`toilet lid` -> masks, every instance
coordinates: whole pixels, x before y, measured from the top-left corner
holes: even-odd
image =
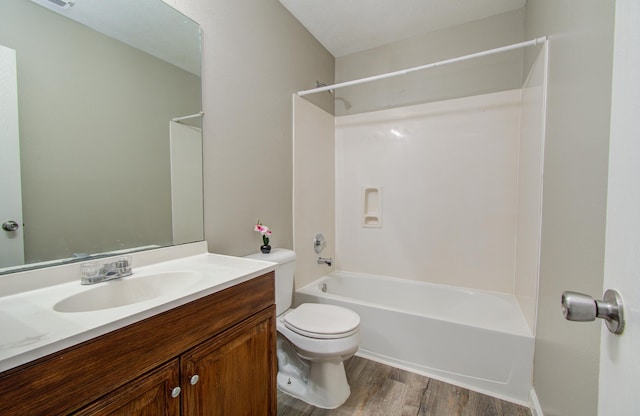
[[[360,318],[358,314],[351,310],[339,306],[323,304],[306,303],[299,306],[284,316],[284,322],[285,326],[296,333],[314,338],[341,338],[346,337],[356,332],[359,328]]]

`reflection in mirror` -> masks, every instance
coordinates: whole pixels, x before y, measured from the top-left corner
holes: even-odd
[[[15,220],[18,230],[0,229],[0,273],[17,270],[21,266],[61,259],[68,261],[90,254],[172,245],[203,240],[200,49],[200,27],[160,0],[76,0],[72,6],[64,0],[0,0],[0,147],[15,150],[0,155],[0,225]]]

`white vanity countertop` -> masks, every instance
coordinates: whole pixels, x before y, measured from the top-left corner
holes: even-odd
[[[79,276],[73,281],[35,289],[0,297],[0,372],[7,370],[96,337],[141,320],[262,275],[275,269],[275,264],[267,262],[214,254],[198,254],[198,255],[136,268],[133,262],[133,275],[118,280],[131,279],[160,273],[189,271],[199,273],[200,278],[172,293],[133,304],[88,312],[58,312],[53,308],[56,303],[75,294],[112,283],[117,283],[117,280],[85,286],[80,284]]]

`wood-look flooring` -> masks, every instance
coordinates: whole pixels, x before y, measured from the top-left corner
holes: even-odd
[[[332,410],[320,409],[278,391],[278,416],[442,416],[532,416],[528,408],[405,371],[358,357],[353,357],[344,363],[351,390],[350,398],[341,406]]]

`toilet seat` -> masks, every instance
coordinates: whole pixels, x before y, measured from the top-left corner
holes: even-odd
[[[285,326],[290,330],[300,335],[312,338],[321,339],[335,339],[349,337],[358,331],[360,322],[360,318],[358,314],[351,310],[335,305],[307,303],[301,305],[284,315],[283,321]]]

